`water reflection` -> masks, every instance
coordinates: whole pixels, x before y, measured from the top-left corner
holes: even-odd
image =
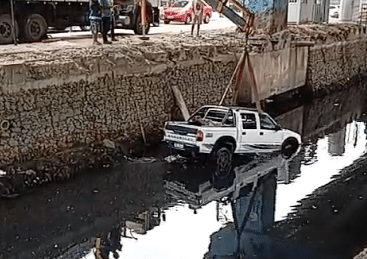
[[[15,200],[0,200],[0,258],[56,258],[80,258],[90,252],[95,238],[100,238],[103,243],[110,237],[112,255],[121,244],[119,236],[130,236],[129,227],[138,231],[147,231],[160,224],[160,218],[158,213],[165,203],[166,196],[163,186],[163,176],[166,167],[166,163],[140,164],[132,164],[126,163],[114,171],[108,172],[99,172],[91,173],[87,177],[80,175],[72,182],[60,184],[54,184],[36,190]],[[144,222],[144,217],[148,217],[148,223]],[[125,226],[127,231],[122,231]]]
[[[301,159],[299,168],[300,174],[287,184],[281,184],[277,190],[276,207],[276,220],[284,219],[288,214],[292,212],[292,206],[295,206],[299,200],[310,194],[319,187],[330,182],[333,176],[337,174],[344,168],[351,164],[365,153],[366,147],[366,136],[362,130],[357,130],[365,127],[364,123],[360,122],[353,122],[348,124],[341,130],[346,132],[343,138],[336,141],[337,142],[332,144],[338,146],[339,151],[343,146],[344,152],[337,157],[334,152],[330,152],[330,145],[329,134],[320,139],[306,141],[303,147],[304,149],[296,159]],[[290,173],[295,169],[291,169]]]
[[[230,202],[232,208],[234,221],[229,223],[211,236],[211,241],[209,249],[204,258],[259,258],[272,258],[271,245],[271,240],[268,234],[268,229],[272,227],[274,222],[274,213],[276,186],[276,179],[277,169],[273,169],[269,173],[257,178],[252,182],[243,185],[232,198]]]
[[[344,154],[345,150],[345,143],[346,133],[346,129],[344,126],[342,129],[337,132],[329,134],[328,137],[328,151],[330,155],[335,156],[341,156]]]

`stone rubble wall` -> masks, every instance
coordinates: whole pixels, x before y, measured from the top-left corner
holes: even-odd
[[[367,53],[367,39],[361,39],[352,41],[335,43],[328,45],[322,45],[311,47],[309,54],[308,68],[307,73],[307,85],[311,86],[313,93],[322,90],[330,90],[330,85],[345,85],[352,78],[361,73],[365,72],[367,68],[367,61],[366,57]]]
[[[36,65],[6,66],[7,72],[2,74],[3,85],[9,81],[13,82],[12,87],[4,89],[0,96],[0,164],[22,161],[37,157],[50,156],[73,147],[101,142],[105,139],[114,140],[122,136],[128,137],[133,134],[141,134],[141,125],[147,135],[162,126],[164,122],[170,119],[175,107],[175,101],[171,89],[171,85],[177,85],[180,89],[190,112],[204,104],[218,104],[234,69],[234,57],[230,56],[229,61],[215,62],[199,58],[195,61],[188,64],[184,62],[162,68],[157,72],[151,72],[158,67],[138,64],[130,66],[119,59],[104,56],[100,56],[93,59],[65,61],[63,66],[59,67],[56,62],[52,64],[48,63]]]

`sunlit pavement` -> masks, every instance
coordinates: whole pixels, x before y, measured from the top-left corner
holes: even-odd
[[[190,34],[191,30],[191,24],[186,24],[179,22],[172,22],[168,24],[164,24],[162,20],[158,27],[152,26],[151,27],[148,35],[171,34],[175,34],[186,33]],[[233,31],[237,28],[230,20],[225,17],[220,17],[217,12],[213,12],[212,18],[210,20],[208,24],[201,24],[200,31],[220,30],[224,30]],[[71,31],[62,32],[56,33],[51,33],[51,38],[57,39],[58,38],[63,38],[73,36],[73,37],[80,36],[89,36],[92,34],[88,31],[80,31],[78,27],[73,27]],[[120,36],[135,36],[133,30],[116,29],[116,34]],[[138,35],[135,37],[139,37]]]

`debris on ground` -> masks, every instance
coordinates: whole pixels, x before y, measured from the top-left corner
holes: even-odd
[[[165,156],[164,160],[169,163],[177,162],[181,162],[187,160],[185,157],[178,155],[171,155],[166,157]]]

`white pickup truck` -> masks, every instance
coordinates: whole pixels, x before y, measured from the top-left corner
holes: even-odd
[[[251,153],[270,152],[280,150],[284,158],[289,158],[300,148],[301,138],[299,134],[283,128],[277,123],[266,113],[260,113],[255,109],[240,107],[208,106],[204,106],[199,109],[186,121],[172,121],[166,122],[164,129],[164,140],[172,150],[178,151],[182,153],[195,155],[200,154],[212,154],[218,163],[222,162],[227,163],[231,160],[233,153]]]

